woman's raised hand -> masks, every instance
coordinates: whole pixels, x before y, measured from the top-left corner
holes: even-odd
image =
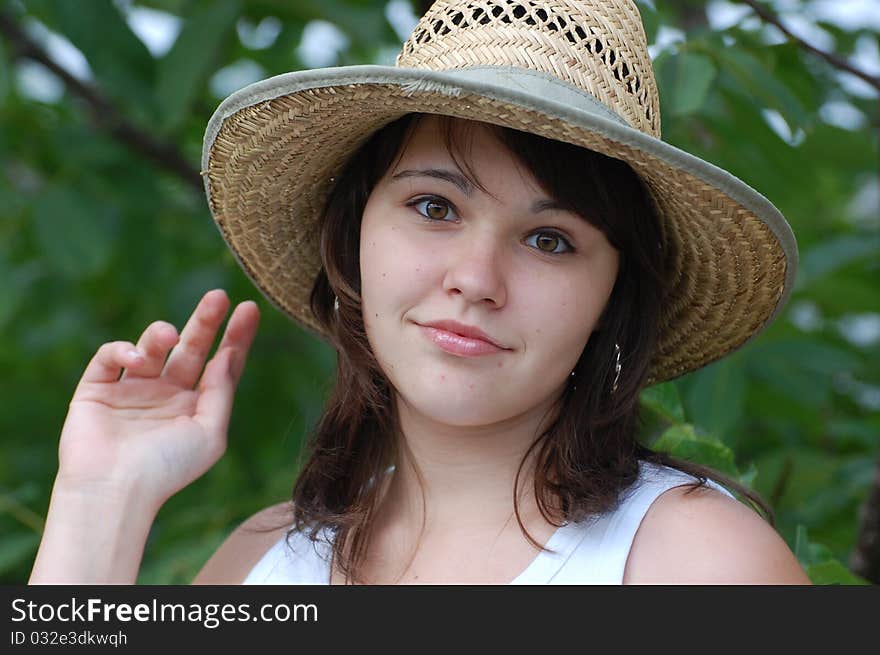
[[[233,396],[258,325],[260,311],[252,301],[240,303],[233,312],[214,356],[204,365],[218,330],[229,309],[229,301],[222,289],[206,292],[179,336],[173,325],[157,321],[145,329],[136,346],[127,342],[104,343],[88,365],[76,389],[62,431],[59,446],[59,464],[42,538],[29,582],[33,584],[130,584],[136,581],[145,543],[157,511],[168,498],[207,471],[224,452]]]
[[[225,451],[228,425],[235,390],[259,322],[259,310],[252,300],[238,304],[231,316],[215,355],[204,365],[230,304],[224,290],[206,292],[179,336],[173,325],[158,320],[147,327],[136,345],[120,341],[103,344],[86,368],[72,398],[59,443],[59,468],[56,484],[85,493],[137,495],[140,502],[157,510],[168,498],[206,472]]]

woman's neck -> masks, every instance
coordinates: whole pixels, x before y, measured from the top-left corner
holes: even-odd
[[[398,399],[397,406],[400,426],[398,456],[393,474],[384,476],[379,493],[379,506],[370,530],[369,547],[357,575],[372,583],[420,582],[450,579],[508,581],[518,575],[539,552],[534,543],[545,544],[560,522],[557,511],[549,522],[540,511],[534,495],[534,450],[530,448],[552,419],[551,404],[498,424],[475,427],[452,426],[435,421]],[[514,509],[514,484],[519,495]],[[343,579],[337,571],[333,580]],[[524,537],[523,526],[531,539]]]
[[[400,400],[397,404],[401,428],[399,456],[394,475],[389,481],[383,504],[384,515],[396,517],[395,523],[420,532],[424,524],[424,533],[503,529],[507,523],[517,524],[514,512],[514,484],[518,492],[517,505],[525,524],[540,519],[534,494],[534,450],[528,450],[552,419],[549,407],[539,407],[500,423],[471,427],[454,426],[436,422]],[[528,456],[517,481],[517,473],[528,452]]]

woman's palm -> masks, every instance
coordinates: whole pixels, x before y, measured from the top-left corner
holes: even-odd
[[[133,487],[139,489],[158,505],[207,471],[223,453],[234,392],[260,316],[254,303],[243,303],[234,311],[215,355],[205,367],[206,357],[229,304],[223,291],[213,291],[206,294],[178,338],[175,328],[161,321],[148,326],[135,349],[130,343],[116,342],[103,345],[88,366],[73,396],[59,443],[59,474],[65,481],[84,486]]]

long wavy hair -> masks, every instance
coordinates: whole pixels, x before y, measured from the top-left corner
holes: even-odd
[[[530,456],[534,456],[534,491],[540,512],[548,522],[580,521],[613,508],[625,490],[637,480],[640,460],[671,466],[695,476],[695,489],[711,477],[740,494],[772,520],[770,509],[754,492],[708,468],[655,453],[637,441],[639,394],[647,382],[665,290],[665,263],[667,255],[660,226],[649,195],[640,178],[625,162],[579,147],[507,128],[488,126],[554,200],[599,228],[619,253],[619,273],[597,330],[591,335],[545,430],[537,436],[522,460],[511,492],[517,521],[525,537],[538,548],[542,548],[523,526],[517,501],[521,475]],[[370,348],[362,319],[359,252],[361,218],[370,193],[384,174],[393,167],[423,114],[407,114],[376,132],[349,160],[330,194],[319,225],[322,266],[311,291],[311,309],[338,351],[336,381],[304,452],[304,461],[293,491],[294,520],[289,536],[298,530],[316,540],[332,534],[333,562],[348,583],[363,582],[359,573],[370,542],[372,520],[379,506],[382,485],[374,483],[397,461],[402,440],[394,403],[394,391]],[[477,187],[482,188],[467,161],[468,125],[447,117],[440,117],[446,147],[463,172]],[[615,345],[620,347],[622,369],[617,379]]]

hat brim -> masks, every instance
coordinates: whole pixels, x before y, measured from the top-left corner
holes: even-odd
[[[324,338],[324,334],[308,307],[312,284],[320,268],[317,222],[334,179],[355,150],[376,130],[407,113],[439,114],[495,124],[574,144],[626,161],[643,179],[656,206],[668,247],[667,260],[671,278],[649,382],[654,383],[673,378],[723,357],[758,335],[780,312],[793,286],[797,263],[797,247],[792,231],[779,211],[764,196],[725,170],[634,128],[589,95],[544,74],[499,66],[443,71],[377,66],[354,66],[287,73],[247,86],[226,99],[213,114],[205,134],[202,167],[209,207],[221,233],[247,275],[278,309]]]

